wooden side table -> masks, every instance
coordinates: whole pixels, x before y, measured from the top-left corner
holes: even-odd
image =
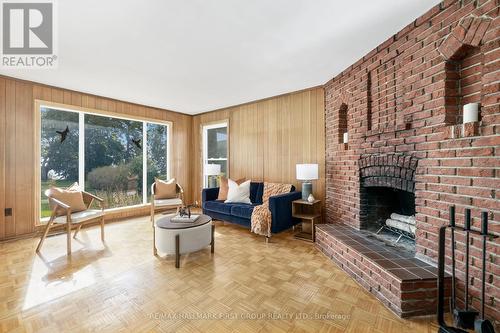
[[[295,238],[313,242],[315,241],[314,228],[315,224],[320,223],[322,214],[321,211],[321,200],[316,200],[312,202],[308,202],[307,200],[296,200],[292,202],[292,216],[296,218],[300,218],[302,220],[301,227],[301,231],[295,234]]]

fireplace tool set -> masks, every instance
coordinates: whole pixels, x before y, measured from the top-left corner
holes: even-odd
[[[438,271],[438,300],[437,319],[440,327],[439,333],[467,333],[466,329],[470,330],[473,329],[477,333],[494,333],[494,328],[491,322],[484,318],[485,298],[486,260],[486,244],[488,237],[496,238],[496,236],[488,235],[488,212],[482,212],[481,217],[481,231],[476,231],[471,229],[471,213],[470,209],[465,209],[465,219],[463,227],[457,226],[455,222],[455,207],[451,206],[449,212],[449,225],[443,226],[439,229]],[[470,235],[479,235],[482,239],[482,254],[481,295],[481,304],[480,313],[474,310],[469,307],[469,257]],[[463,232],[465,235],[465,270],[464,305],[463,309],[458,308],[456,304],[455,265],[455,232]],[[448,326],[444,320],[445,300],[445,288],[444,281],[446,229],[450,229],[451,247],[451,274],[452,282],[450,303],[454,322],[454,326]],[[481,316],[477,319],[478,314]]]

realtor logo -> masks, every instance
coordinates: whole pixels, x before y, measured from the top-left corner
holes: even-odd
[[[41,2],[34,2],[4,1],[2,5],[2,66],[13,68],[54,68],[57,57],[54,53],[54,38],[55,34],[54,23],[54,3],[45,1]]]

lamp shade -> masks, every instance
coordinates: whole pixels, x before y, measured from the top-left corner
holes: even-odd
[[[205,164],[204,169],[204,174],[208,176],[219,175],[221,172],[221,165],[217,164]]]
[[[299,180],[316,180],[319,178],[318,175],[318,164],[297,164],[296,167],[296,178]]]

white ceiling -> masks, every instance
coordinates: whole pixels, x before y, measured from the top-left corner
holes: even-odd
[[[2,74],[65,88],[176,111],[193,114],[247,102],[323,84],[439,2],[439,0],[361,0],[355,1],[333,0],[117,0],[58,0],[59,67],[54,70],[1,70]]]

